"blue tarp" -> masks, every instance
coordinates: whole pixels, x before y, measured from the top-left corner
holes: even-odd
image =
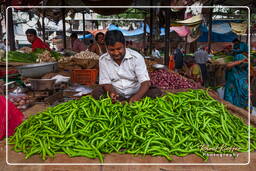
[[[232,42],[236,37],[237,39],[237,35],[235,33],[231,32],[223,34],[217,33],[212,32],[211,36],[212,42]],[[208,30],[207,32],[201,31],[201,34],[198,40],[198,42],[208,42]]]
[[[117,25],[111,24],[109,25],[108,30],[118,30],[122,32],[124,36],[135,36],[140,35],[144,33],[144,24],[142,23],[140,27],[137,29],[130,31],[122,29],[121,28],[116,26]],[[146,32],[149,33],[150,31],[150,29],[148,25],[146,27]]]
[[[232,42],[237,36],[233,31],[232,33],[232,29],[229,23],[231,22],[235,22],[239,23],[243,21],[241,20],[213,20],[212,31],[211,37],[213,42]],[[205,24],[201,24],[200,27],[201,35],[198,40],[200,42],[207,42],[208,40],[208,28]]]
[[[84,36],[79,37],[79,39],[89,39],[93,38],[93,35],[91,34],[87,34],[83,37]]]

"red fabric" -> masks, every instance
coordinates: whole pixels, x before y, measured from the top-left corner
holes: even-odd
[[[24,117],[22,113],[16,108],[14,104],[9,101],[8,102],[8,136],[12,136],[14,134],[15,130],[15,128],[21,124]],[[6,135],[6,100],[4,96],[0,96],[0,140],[4,138]]]
[[[36,37],[36,38],[32,44],[32,51],[33,51],[38,48],[45,49],[49,50],[50,52],[50,50],[49,46],[40,39],[41,38]]]

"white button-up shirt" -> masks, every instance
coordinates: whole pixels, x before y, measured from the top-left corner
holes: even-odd
[[[125,98],[129,98],[130,97],[138,91],[142,82],[150,80],[149,76],[143,56],[137,52],[131,49],[127,48],[126,47],[126,51],[125,56],[122,61],[120,65],[117,64],[108,53],[103,54],[100,58],[99,61],[99,84],[111,84],[117,93],[125,97]]]

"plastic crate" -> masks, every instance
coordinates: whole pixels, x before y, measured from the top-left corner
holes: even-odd
[[[96,83],[97,76],[98,74],[98,70],[96,69],[74,69],[76,70],[72,70],[72,82],[74,83],[78,83],[84,85],[92,85]]]

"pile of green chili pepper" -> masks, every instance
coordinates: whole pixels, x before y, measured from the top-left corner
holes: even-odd
[[[147,97],[138,102],[121,104],[120,102],[113,104],[110,98],[96,100],[89,96],[82,97],[80,100],[74,100],[49,108],[45,111],[31,116],[18,127],[14,136],[9,138],[9,144],[14,144],[13,149],[17,152],[24,152],[26,158],[39,153],[44,161],[48,157],[54,157],[56,153],[65,153],[71,157],[82,156],[90,158],[98,158],[102,163],[104,158],[103,154],[111,153],[130,154],[137,154],[157,156],[163,156],[172,161],[172,155],[181,156],[185,156],[189,154],[195,154],[207,160],[207,157],[201,147],[205,145],[209,147],[219,147],[223,145],[233,148],[239,148],[236,152],[247,152],[249,144],[248,141],[248,129],[251,133],[250,151],[256,150],[256,128],[250,127],[246,125],[237,117],[229,113],[223,105],[208,95],[207,91],[201,90],[191,90],[187,92],[182,92],[175,94],[169,93],[160,98],[152,99]],[[210,153],[232,154],[235,152],[225,149],[217,151],[206,151]]]

